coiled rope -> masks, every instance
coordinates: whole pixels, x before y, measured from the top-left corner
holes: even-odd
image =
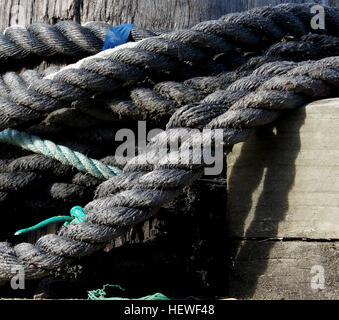
[[[272,9],[265,9],[270,13],[270,17],[266,17],[250,12],[246,16],[242,13],[224,17],[225,19],[203,22],[188,30],[177,31],[150,38],[115,49],[107,50],[92,57],[86,58],[75,65],[71,65],[50,76],[32,81],[27,90],[13,90],[8,98],[0,97],[0,130],[34,120],[38,120],[47,112],[59,109],[75,101],[85,99],[96,93],[111,91],[128,84],[134,84],[144,80],[146,76],[152,77],[152,73],[162,74],[175,69],[188,63],[195,64],[205,61],[219,53],[226,53],[240,47],[249,46],[257,51],[279,40],[286,34],[300,34],[301,28],[305,35],[310,29],[309,22],[302,20],[310,17],[309,6],[304,4],[299,6],[279,6]],[[326,17],[328,17],[328,34],[336,35],[339,28],[338,12],[326,7]],[[285,24],[280,20],[285,18]]]
[[[75,105],[78,110],[85,113],[98,120],[115,121],[120,118],[125,119],[145,119],[153,121],[157,123],[164,118],[167,122],[169,118],[177,109],[186,104],[197,102],[203,99],[206,95],[219,89],[225,89],[233,82],[243,77],[250,75],[253,70],[268,62],[281,60],[302,61],[310,59],[315,60],[339,54],[339,38],[325,35],[305,35],[299,40],[284,41],[276,44],[267,49],[263,56],[258,56],[250,59],[243,65],[235,70],[222,73],[217,76],[201,77],[196,77],[182,82],[174,81],[168,81],[160,82],[150,88],[132,88],[129,94],[129,99],[101,99],[99,105],[107,106],[104,108],[94,108],[93,105],[95,103],[93,99],[87,103],[76,103]],[[52,112],[45,121],[48,123],[63,123],[59,111],[56,118]],[[238,82],[232,86],[234,90],[238,90],[245,89],[244,82]],[[259,81],[263,80],[263,73],[257,76]]]
[[[331,36],[314,34],[303,36],[299,39],[292,38],[288,41],[283,41],[273,45],[267,50],[261,58],[257,57],[251,59],[241,67],[239,71],[231,72],[226,72],[218,76],[189,79],[183,82],[168,81],[160,82],[151,88],[132,88],[129,94],[130,99],[117,98],[113,99],[109,98],[97,100],[90,99],[88,102],[80,101],[74,104],[78,112],[89,115],[87,122],[85,116],[69,119],[70,109],[64,108],[50,113],[45,121],[51,124],[62,124],[66,123],[72,126],[77,125],[87,126],[94,122],[94,119],[107,122],[122,119],[142,119],[153,120],[158,122],[162,119],[168,120],[171,115],[181,106],[202,100],[203,97],[207,95],[206,88],[214,92],[217,88],[224,89],[226,85],[234,81],[242,76],[249,75],[254,67],[267,62],[281,59],[297,61],[310,59],[315,60],[339,54],[339,38]],[[11,90],[26,90],[33,78],[37,79],[43,77],[35,71],[29,70],[20,75],[12,72],[9,72],[0,77],[0,94],[8,97]],[[47,73],[52,72],[47,69]],[[100,107],[95,107],[94,103]]]
[[[130,160],[124,169],[123,173],[103,183],[97,190],[97,199],[89,203],[85,208],[86,218],[84,222],[63,227],[57,235],[47,235],[39,239],[35,245],[23,243],[13,247],[8,243],[0,243],[0,279],[7,282],[13,275],[11,271],[13,267],[25,266],[26,279],[39,278],[49,271],[102,248],[107,242],[122,234],[132,225],[146,219],[155,214],[159,207],[172,200],[180,193],[181,189],[200,177],[203,173],[204,163],[197,165],[195,160],[202,155],[189,147],[195,143],[195,132],[189,128],[198,128],[223,129],[223,143],[227,151],[234,144],[245,141],[257,127],[271,123],[287,110],[297,108],[314,99],[333,96],[339,85],[339,57],[336,56],[317,61],[297,63],[284,63],[289,72],[274,77],[262,83],[257,88],[256,79],[247,79],[256,90],[243,95],[240,91],[222,90],[208,96],[202,102],[180,108],[169,121],[166,132],[155,137],[148,147],[147,153]],[[190,162],[186,164],[170,161],[178,158],[178,152],[172,152],[164,157],[160,150],[167,148],[168,138],[173,139],[183,132],[183,127],[186,127],[179,152],[189,153]],[[295,13],[295,17],[303,16],[309,6],[280,6],[276,9]],[[255,29],[260,18],[251,20],[245,18],[252,15],[248,13],[236,20],[242,25],[251,22]],[[211,25],[214,30],[220,30],[220,23],[224,28],[222,21],[205,23],[204,28]],[[268,68],[279,70],[282,66],[282,62],[272,62]],[[331,10],[331,22],[337,23],[338,12]],[[267,38],[270,29],[261,24],[259,28]],[[203,139],[211,144],[215,141],[206,139],[203,132]],[[300,24],[310,20],[299,19]],[[139,162],[144,157],[147,162]],[[273,32],[270,38],[277,36]],[[160,38],[154,38],[155,44]],[[252,75],[260,72],[256,69]],[[139,43],[150,43],[144,40]],[[212,131],[216,137],[216,131]]]
[[[257,80],[255,88],[252,84],[255,81],[248,81],[251,77],[245,78],[239,81],[234,81],[242,77],[248,76],[255,67],[261,67],[266,61],[280,60],[280,53],[284,53],[284,57],[298,58],[298,54],[301,48],[312,48],[309,54],[313,54],[314,43],[319,44],[314,54],[324,56],[334,53],[339,54],[338,38],[332,37],[325,35],[309,35],[298,41],[281,42],[266,50],[270,52],[274,51],[274,56],[265,55],[253,58],[233,72],[228,72],[218,76],[197,78],[188,80],[183,83],[177,82],[161,82],[154,86],[153,90],[144,88],[131,90],[131,96],[132,100],[124,103],[132,106],[135,101],[134,108],[142,112],[135,119],[156,119],[164,115],[166,122],[179,107],[189,103],[193,103],[201,100],[207,95],[206,88],[208,85],[209,90],[226,89],[232,83],[231,90],[234,91],[247,92],[255,90],[260,84],[277,74],[282,74],[288,70],[288,63],[282,63],[280,68],[275,70],[261,68],[261,70],[254,76]],[[18,74],[9,73],[4,75],[4,78],[11,84],[19,82],[15,77],[20,78]],[[96,112],[90,104],[89,109],[85,110],[93,117],[97,117]],[[114,114],[98,117],[101,119],[114,121]],[[9,190],[7,186],[6,192],[20,190],[17,183],[12,183],[13,188]],[[48,119],[53,124],[53,112]],[[117,114],[121,114],[120,110],[112,108]],[[79,103],[80,110],[84,109],[83,103]],[[15,181],[18,180],[11,174],[11,179]],[[68,194],[67,189],[63,189],[65,196]],[[40,152],[34,148],[29,150],[35,152]],[[34,172],[34,166],[30,166],[30,170]],[[72,124],[77,119],[71,119],[70,123]],[[304,55],[308,54],[308,50],[304,50]],[[20,180],[21,173],[16,173]],[[46,157],[52,155],[45,152]],[[11,82],[7,80],[14,78]],[[82,171],[87,170],[83,167]],[[143,117],[142,113],[146,113]]]
[[[97,199],[87,205],[84,210],[87,215],[84,223],[63,227],[57,235],[47,235],[39,239],[36,245],[22,243],[13,248],[7,243],[0,243],[1,268],[0,273],[2,280],[8,280],[12,275],[10,271],[12,267],[24,263],[26,273],[29,278],[39,277],[48,270],[61,266],[65,263],[70,263],[69,259],[87,255],[100,248],[108,241],[124,233],[129,226],[155,214],[157,208],[170,201],[186,186],[202,175],[201,167],[191,163],[186,166],[182,164],[174,165],[167,158],[149,162],[142,169],[139,164],[136,172],[134,172],[136,159],[131,160],[124,169],[124,173],[113,178],[102,184],[97,191]],[[200,125],[211,128],[224,128],[224,144],[228,147],[236,143],[245,141],[256,127],[272,122],[284,111],[303,105],[307,99],[313,99],[323,96],[332,86],[337,87],[339,79],[339,57],[332,57],[315,62],[298,65],[288,72],[288,76],[278,77],[265,83],[254,93],[250,93],[235,103],[231,107],[224,104],[219,105],[220,111],[212,117],[200,117]],[[152,147],[159,149],[168,140],[161,135],[154,140]],[[182,129],[169,129],[170,136],[177,134]],[[194,138],[189,133],[186,137],[186,142]],[[181,147],[183,151],[188,150],[184,142]],[[206,104],[201,102],[200,106],[206,110]],[[173,119],[181,115],[179,111]]]
[[[4,65],[9,60],[24,60],[36,56],[43,58],[54,56],[65,57],[71,57],[86,56],[96,54],[102,50],[107,32],[112,26],[103,22],[89,22],[82,25],[72,21],[61,21],[53,25],[40,22],[31,24],[27,29],[18,25],[7,27],[2,35],[0,32],[0,65]],[[155,35],[155,33],[133,25],[130,36],[131,40],[136,41]]]

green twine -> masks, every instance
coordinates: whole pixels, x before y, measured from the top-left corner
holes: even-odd
[[[31,227],[24,229],[19,230],[14,234],[16,235],[20,235],[26,233],[32,232],[47,226],[48,225],[64,222],[65,227],[67,224],[79,223],[83,222],[86,216],[86,215],[83,210],[85,210],[83,208],[79,206],[74,206],[70,211],[70,216],[56,216],[45,220]]]
[[[67,165],[70,165],[75,167],[82,172],[88,173],[100,179],[108,179],[116,175],[121,173],[121,170],[115,167],[109,166],[97,160],[91,159],[80,153],[72,150],[64,146],[54,144],[52,141],[42,139],[32,135],[12,129],[7,129],[0,132],[0,142],[1,142],[21,147],[24,149],[32,151],[46,156],[59,161]],[[49,225],[64,222],[64,226],[70,223],[80,223],[84,221],[85,215],[82,208],[77,206],[71,209],[71,216],[58,216],[47,219],[31,227],[19,230],[14,235],[19,235],[37,230]]]
[[[139,298],[131,298],[133,299],[118,297],[113,297],[107,298],[106,295],[105,288],[108,287],[112,287],[117,288],[123,291],[125,291],[125,289],[118,285],[115,285],[105,284],[102,289],[92,290],[93,291],[88,291],[88,299],[91,300],[172,300],[161,293],[157,293],[143,297]]]
[[[106,180],[121,173],[121,170],[115,167],[109,166],[97,160],[88,157],[81,153],[72,150],[67,147],[61,145],[57,145],[51,141],[42,139],[39,137],[12,129],[7,129],[0,132],[0,142],[18,146],[26,150],[29,150],[36,153],[41,154],[59,161],[64,164],[72,166],[76,168],[81,172],[88,173],[99,179]]]

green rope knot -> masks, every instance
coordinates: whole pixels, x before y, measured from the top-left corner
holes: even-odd
[[[19,230],[14,234],[16,235],[20,235],[26,233],[32,232],[52,224],[60,223],[64,222],[64,226],[66,226],[69,224],[79,223],[83,222],[86,216],[85,212],[84,214],[84,209],[80,206],[74,206],[70,211],[70,216],[58,216],[52,217],[41,222],[31,227]]]
[[[126,290],[119,285],[115,285],[105,284],[102,289],[97,289],[92,291],[88,291],[88,299],[93,300],[104,300],[106,299],[106,295],[107,293],[105,291],[106,287],[111,287],[121,289],[119,290],[124,291]]]
[[[120,289],[122,291],[127,291],[119,285],[115,285],[105,284],[102,289],[98,289],[90,291],[88,291],[88,299],[91,300],[169,300],[171,299],[167,297],[161,293],[156,293],[152,295],[145,296],[145,297],[129,299],[130,298],[114,297],[106,298],[106,293],[105,291],[106,287],[112,287]]]

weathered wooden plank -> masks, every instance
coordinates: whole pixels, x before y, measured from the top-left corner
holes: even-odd
[[[231,263],[229,278],[229,296],[238,298],[257,299],[276,299],[317,300],[338,299],[339,293],[338,264],[339,260],[339,256],[338,252],[339,246],[338,242],[334,243],[295,241],[294,242],[254,241],[232,241]]]
[[[228,157],[228,208],[227,215],[230,236],[237,237],[300,238],[325,239],[339,239],[339,165],[338,139],[339,131],[339,99],[330,99],[312,103],[307,106],[289,114],[283,119],[274,124],[259,131],[247,142],[235,146],[232,153]]]
[[[235,146],[232,154],[228,156],[228,173],[227,216],[230,241],[231,262],[229,272],[229,295],[239,298],[262,299],[338,299],[338,273],[339,203],[338,198],[339,190],[338,141],[339,99],[329,99],[312,103],[289,114],[284,118],[272,125],[260,130],[247,142]],[[311,280],[320,272],[324,271],[324,288],[319,290],[312,288]],[[231,240],[235,238],[242,240]]]
[[[80,2],[76,0],[46,0],[42,1],[30,0],[0,0],[0,31],[3,31],[6,27],[17,24],[28,27],[32,22],[38,22],[55,23],[61,20],[72,20],[80,22],[79,11],[80,13]]]
[[[43,21],[50,23],[55,23],[61,20],[71,19],[80,22],[84,22],[96,20],[106,21],[114,25],[125,23],[134,23],[148,28],[163,29],[172,29],[185,28],[193,25],[201,21],[205,20],[218,18],[226,13],[247,10],[255,7],[267,5],[275,5],[287,2],[301,3],[308,2],[316,2],[312,0],[231,0],[227,1],[217,0],[184,0],[176,1],[154,0],[46,0],[42,1],[32,0],[0,0],[0,32],[10,25],[17,24],[27,27],[30,23]],[[327,5],[339,7],[339,0],[323,0],[318,2]]]
[[[323,5],[334,6],[339,7],[339,1],[337,0],[283,0],[235,0],[231,1],[226,1],[227,5],[227,11],[229,12],[233,12],[242,11],[258,7],[270,5],[277,5],[283,3],[305,3],[309,2],[322,4]]]
[[[188,27],[198,22],[209,19],[214,19],[219,17],[223,14],[227,13],[227,1],[213,0],[194,0],[178,1],[146,0],[141,1],[129,0],[101,0],[97,1],[89,0],[83,0],[81,8],[81,17],[82,21],[95,20],[105,20],[113,24],[130,23],[134,23],[149,28],[161,28],[168,29]]]

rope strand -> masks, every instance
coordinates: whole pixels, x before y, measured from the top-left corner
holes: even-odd
[[[0,255],[2,263],[0,267],[0,279],[7,280],[12,276],[8,271],[14,265],[24,264],[29,279],[39,277],[47,270],[57,268],[75,258],[90,254],[103,247],[105,243],[124,233],[129,226],[144,220],[155,214],[158,208],[176,197],[182,188],[188,185],[201,176],[201,165],[190,164],[186,165],[181,164],[177,166],[167,162],[170,157],[165,157],[146,165],[144,170],[138,168],[138,172],[134,172],[133,164],[136,159],[132,159],[125,167],[123,173],[105,182],[105,186],[110,186],[110,197],[105,196],[103,184],[99,189],[98,198],[85,206],[86,218],[84,222],[63,227],[57,235],[48,235],[41,237],[35,245],[25,243],[12,247],[7,243],[0,243]],[[256,127],[266,124],[275,120],[282,111],[302,106],[307,99],[313,99],[323,95],[327,88],[339,86],[339,57],[331,57],[319,61],[298,64],[292,69],[288,71],[287,76],[291,78],[303,75],[304,81],[301,87],[297,81],[291,83],[278,76],[274,82],[270,81],[266,82],[254,93],[250,101],[256,101],[250,106],[237,102],[230,107],[223,108],[222,114],[208,121],[205,128],[224,128],[224,147],[230,147],[236,143],[245,141]],[[301,97],[296,102],[290,98],[280,105],[276,99],[279,92],[286,94],[286,97]],[[187,152],[187,142],[194,141],[194,137],[188,133],[180,149]],[[149,148],[154,149],[164,143],[162,135],[152,142]],[[180,129],[169,129],[167,133],[171,136]],[[247,95],[238,101],[246,102]],[[206,123],[204,115],[201,120]],[[262,96],[269,89],[269,93]]]
[[[96,54],[102,50],[107,32],[112,26],[104,22],[89,22],[82,25],[72,21],[61,21],[53,25],[40,22],[31,24],[27,29],[18,25],[7,27],[3,33],[0,33],[0,64],[5,68],[5,63],[9,60],[25,60],[30,57],[35,56],[43,58],[54,56],[69,57],[86,56]],[[155,35],[153,32],[134,26],[131,31],[130,39],[136,41],[151,36]]]
[[[67,147],[56,144],[49,140],[44,140],[36,136],[30,135],[26,133],[11,129],[6,129],[0,133],[0,142],[6,143],[24,148],[25,149],[38,153],[59,161],[64,164],[75,167],[82,172],[91,174],[93,176],[103,180],[108,179],[122,172],[119,168],[108,166],[97,160],[91,159],[80,153],[72,150]]]
[[[213,58],[216,53],[225,53],[237,48],[250,47],[253,51],[257,52],[274,43],[278,35],[288,35],[291,30],[291,25],[285,28],[281,23],[281,17],[287,18],[285,26],[298,20],[298,25],[304,23],[306,33],[311,28],[296,14],[301,12],[303,16],[310,6],[302,5],[296,7],[294,19],[290,21],[291,13],[288,6],[279,6],[272,10],[270,18],[256,15],[253,21],[248,17],[253,14],[232,14],[232,21],[217,20],[200,23],[191,29],[167,33],[160,36],[148,38],[135,43],[120,46],[114,49],[107,50],[94,56],[80,60],[77,64],[66,67],[54,74],[32,82],[24,94],[31,99],[17,99],[23,95],[22,90],[15,90],[11,92],[9,99],[1,97],[0,102],[0,130],[16,126],[31,120],[38,120],[47,112],[58,109],[77,100],[82,100],[91,96],[95,93],[111,92],[127,84],[135,84],[144,80],[146,75],[152,77],[152,73],[164,74],[184,66],[188,63],[194,64],[203,64]],[[332,18],[332,27],[337,23],[337,29],[339,29],[339,19]],[[339,14],[337,9],[328,16],[338,18]],[[330,28],[327,34],[332,34],[334,28]],[[275,37],[267,37],[271,32]],[[214,41],[216,36],[219,41]]]
[[[215,129],[223,129],[223,145],[227,153],[234,144],[245,141],[259,127],[272,122],[286,111],[303,106],[308,101],[334,95],[339,85],[339,57],[335,56],[321,60],[288,64],[290,63],[273,62],[254,71],[250,77],[240,79],[245,87],[256,91],[241,91],[223,90],[212,94],[199,103],[185,106],[176,111],[168,123],[167,131],[155,137],[149,144],[146,153],[132,159],[125,166],[123,172],[100,185],[95,199],[84,207],[85,222],[63,226],[57,235],[45,235],[34,244],[23,243],[13,246],[6,242],[0,243],[0,282],[5,282],[12,278],[12,267],[24,267],[26,279],[35,279],[43,276],[51,270],[70,263],[75,259],[89,255],[103,248],[107,242],[125,233],[129,227],[154,215],[161,206],[168,203],[181,193],[182,189],[201,177],[207,163],[196,164],[195,160],[201,156],[200,149],[189,147],[198,141],[195,136],[202,134],[189,129],[204,128],[212,129],[212,139],[203,132],[203,140],[212,146],[217,134]],[[309,28],[309,5],[285,5],[266,10],[273,15],[264,19],[257,16],[251,21],[252,11],[244,14],[233,14],[222,20],[205,22],[194,27],[192,30],[224,38],[235,46],[251,45],[256,49],[265,47],[266,43],[271,43],[287,32],[278,20],[293,15],[294,21],[299,27],[303,23],[306,33]],[[155,37],[140,41],[130,48],[106,53],[105,57],[112,68],[117,66],[116,62],[125,63],[136,70],[143,69],[172,69],[186,61],[202,63],[207,55],[201,50],[196,50],[178,40],[169,40],[164,37]],[[72,94],[79,96],[84,88],[73,90],[74,80],[85,69],[81,62],[77,71],[68,69],[55,74],[53,80],[36,82],[31,88],[41,95],[72,102]],[[170,139],[178,137],[184,131],[179,151],[188,154],[189,163],[176,163],[178,152],[171,152],[165,155],[161,152]],[[257,84],[258,75],[266,66],[278,73],[275,77]],[[327,10],[330,16],[328,33],[338,29],[338,10]],[[9,103],[5,115],[15,114],[15,123],[27,122],[27,116],[13,110]],[[99,74],[91,74],[86,89],[92,88],[97,83]],[[100,82],[107,76],[107,69],[101,75]],[[212,104],[207,102],[214,99],[219,102]],[[110,74],[115,79],[119,73],[119,72]],[[58,79],[66,79],[67,86]],[[138,160],[149,160],[143,163]]]

